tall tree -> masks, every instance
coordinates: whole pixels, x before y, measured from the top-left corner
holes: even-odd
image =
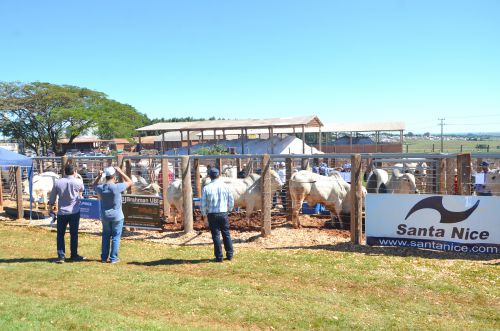
[[[28,147],[36,151],[46,153],[47,149],[57,150],[57,143],[60,138],[64,137],[68,138],[70,143],[79,135],[91,129],[96,129],[103,137],[110,138],[119,136],[128,138],[133,136],[134,128],[144,125],[149,121],[146,116],[137,112],[133,107],[108,99],[104,93],[69,85],[60,85],[38,82],[23,84],[25,83],[0,82],[0,130],[6,135],[23,142]]]

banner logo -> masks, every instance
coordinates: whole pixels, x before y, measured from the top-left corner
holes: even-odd
[[[405,220],[414,213],[419,210],[424,209],[433,209],[437,211],[441,215],[440,223],[457,223],[461,222],[465,220],[475,211],[478,206],[480,202],[479,200],[470,208],[464,211],[460,212],[455,212],[447,210],[443,205],[443,196],[432,196],[424,199],[415,204],[408,213],[405,218]]]

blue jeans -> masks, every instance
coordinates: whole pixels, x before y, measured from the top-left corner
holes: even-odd
[[[58,258],[65,258],[65,242],[64,238],[68,224],[70,229],[70,243],[71,257],[76,257],[78,249],[78,232],[80,217],[79,211],[78,213],[66,215],[57,215],[57,250]]]
[[[102,240],[101,261],[107,261],[108,259],[113,262],[118,260],[118,253],[124,220],[123,219],[116,221],[110,221],[102,220],[103,229],[102,236]],[[110,245],[111,247],[111,253],[110,250]]]
[[[214,245],[214,255],[217,260],[222,260],[223,256],[220,235],[222,233],[223,240],[224,246],[226,252],[226,256],[229,260],[233,255],[233,247],[231,238],[229,230],[229,221],[227,213],[209,213],[208,216],[209,228],[210,228]]]

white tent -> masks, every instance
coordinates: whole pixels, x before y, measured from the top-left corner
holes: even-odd
[[[191,146],[191,154],[196,154],[196,150],[203,148],[209,148],[215,145],[215,144],[224,146],[224,147],[233,149],[237,154],[317,154],[324,154],[315,148],[307,145],[305,145],[305,152],[303,153],[303,144],[302,140],[294,136],[287,136],[282,139],[278,136],[275,136],[270,139],[258,139],[246,140],[244,143],[244,151],[242,151],[241,140],[226,140],[212,141],[205,143]],[[187,155],[188,151],[187,147],[168,150],[165,154],[172,155]]]

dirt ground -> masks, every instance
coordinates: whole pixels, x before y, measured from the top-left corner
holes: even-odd
[[[319,245],[330,245],[341,242],[346,242],[350,240],[350,231],[338,229],[339,223],[333,223],[330,216],[322,215],[301,215],[301,229],[293,228],[285,213],[274,210],[272,214],[272,235],[265,238],[261,236],[261,216],[260,212],[253,213],[248,223],[244,212],[235,212],[230,215],[230,222],[231,234],[235,245],[268,248],[299,247],[307,247]],[[173,245],[197,245],[212,244],[210,232],[198,210],[194,210],[194,232],[186,234],[182,231],[182,218],[174,225],[173,218],[166,223],[163,231],[124,228],[123,238],[132,240],[137,239],[163,243]],[[55,226],[50,224],[50,219],[42,204],[37,210],[36,217],[28,225],[55,230]],[[89,233],[100,235],[102,227],[100,221],[87,219],[81,219],[80,226],[80,232]],[[3,206],[15,208],[15,201],[5,200]],[[13,219],[4,213],[0,213],[0,220],[10,220]],[[29,209],[27,202],[24,208]]]
[[[244,212],[237,212],[230,215],[231,234],[235,245],[266,248],[303,247],[322,245],[329,245],[349,241],[350,237],[349,231],[334,228],[330,216],[317,215],[301,215],[301,229],[294,229],[284,213],[272,212],[272,236],[262,237],[260,227],[260,213],[254,213],[250,219],[250,223],[247,222]],[[198,245],[211,245],[212,241],[210,233],[199,212],[194,210],[194,232],[186,234],[182,231],[182,219],[174,225],[173,221],[167,222],[163,231],[124,228],[123,238],[131,240],[144,240],[173,245],[191,246]],[[100,235],[102,227],[100,221],[87,219],[81,219],[79,232]],[[55,225],[50,224],[50,218],[42,208],[37,211],[45,214],[47,218],[35,219],[24,224],[44,228],[55,231]],[[0,213],[0,221],[10,221],[13,219],[4,213]],[[15,208],[15,204],[6,201],[6,206]]]

